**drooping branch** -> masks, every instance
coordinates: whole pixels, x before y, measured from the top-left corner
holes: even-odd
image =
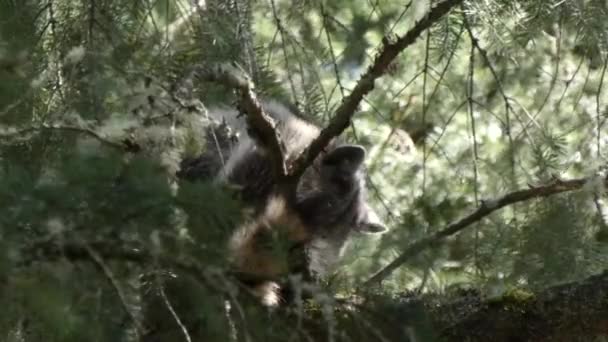
[[[448,237],[455,234],[494,212],[502,208],[516,203],[538,198],[546,197],[557,194],[581,189],[587,183],[594,180],[596,178],[578,178],[580,179],[565,180],[555,179],[547,185],[537,186],[531,186],[527,189],[515,191],[496,199],[482,201],[481,205],[475,211],[461,219],[448,225],[444,228],[427,237],[415,242],[408,247],[394,260],[364,283],[364,287],[379,283],[386,278],[394,271],[412,257],[418,254],[429,247],[438,244]],[[604,180],[604,186],[608,186],[608,177]]]
[[[375,81],[385,73],[392,62],[404,49],[413,44],[422,33],[446,14],[454,7],[463,2],[463,0],[446,0],[431,9],[427,16],[418,22],[404,35],[392,41],[388,39],[384,39],[384,44],[382,49],[376,56],[374,61],[357,83],[353,90],[347,97],[343,99],[341,104],[337,109],[334,117],[328,126],[323,129],[318,137],[312,142],[308,148],[304,150],[292,164],[290,169],[289,176],[293,178],[297,179],[329,143],[335,137],[339,135],[347,128],[363,97],[373,90]]]

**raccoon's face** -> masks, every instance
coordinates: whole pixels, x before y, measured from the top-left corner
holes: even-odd
[[[297,190],[295,208],[302,222],[309,231],[310,241],[304,246],[309,260],[308,271],[320,276],[325,273],[335,265],[342,255],[345,245],[353,232],[368,234],[377,234],[384,233],[387,229],[376,214],[367,203],[365,187],[365,176],[363,168],[366,152],[362,146],[356,145],[342,145],[334,148],[324,155],[307,170],[301,180]]]

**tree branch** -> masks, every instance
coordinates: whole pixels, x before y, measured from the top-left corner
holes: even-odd
[[[546,288],[536,292],[516,288],[506,291],[499,296],[489,297],[474,289],[460,289],[443,294],[430,293],[422,295],[413,295],[410,291],[397,295],[370,297],[353,297],[338,301],[338,326],[343,329],[352,341],[371,341],[375,342],[398,341],[486,342],[512,342],[516,341],[553,342],[594,341],[594,337],[605,337],[608,332],[608,270],[598,275]],[[369,329],[353,328],[352,322],[358,316],[368,321],[369,325],[382,332],[384,338],[378,337]],[[314,321],[310,328],[321,341],[325,333],[323,324]]]
[[[133,246],[122,246],[118,243],[94,242],[87,242],[88,249],[81,243],[68,241],[59,243],[53,240],[44,240],[35,243],[24,251],[24,255],[31,256],[21,261],[18,266],[26,266],[37,260],[49,261],[64,258],[71,261],[93,260],[96,264],[98,262],[91,258],[88,248],[93,249],[99,257],[108,260],[116,260],[126,262],[131,262],[144,265],[156,262],[162,265],[179,270],[190,275],[208,286],[209,280],[204,268],[194,263],[184,261],[151,253],[141,248]]]
[[[298,157],[292,164],[289,173],[289,178],[298,179],[319,154],[329,143],[333,138],[341,134],[348,126],[353,116],[364,96],[368,94],[374,87],[375,80],[382,76],[393,61],[404,49],[413,44],[422,33],[446,14],[454,7],[463,2],[463,0],[446,0],[431,9],[425,18],[419,21],[403,36],[393,41],[386,38],[383,40],[384,46],[364,75],[360,79],[350,94],[345,98],[337,109],[334,117],[328,126],[322,130],[319,136]]]
[[[441,333],[444,341],[486,341],[491,340],[495,342],[520,341],[591,341],[595,335],[604,335],[608,333],[608,304],[606,300],[608,292],[608,270],[601,274],[579,281],[548,288],[537,294],[515,290],[511,293],[507,292],[502,297],[479,303],[476,311],[469,314],[463,319],[448,325]],[[462,305],[454,306],[454,311],[463,311]]]
[[[182,332],[183,335],[186,342],[192,342],[188,329],[182,321],[171,303],[165,292],[163,284],[159,284],[159,293],[164,303]]]
[[[394,271],[406,262],[410,258],[418,254],[430,246],[436,245],[449,236],[453,235],[490,214],[506,206],[536,198],[546,197],[557,194],[581,189],[586,184],[594,179],[591,177],[567,180],[554,179],[550,184],[539,186],[532,186],[528,189],[520,190],[509,193],[497,199],[482,201],[481,205],[474,212],[436,232],[430,236],[413,243],[400,255],[385,267],[374,275],[364,283],[364,287],[379,283],[386,278]],[[608,186],[608,178],[604,178],[604,186]]]
[[[191,276],[202,284],[221,293],[225,293],[229,291],[227,287],[213,282],[214,271],[203,266],[195,261],[185,260],[148,251],[140,245],[121,245],[117,242],[105,242],[101,241],[87,242],[86,246],[81,242],[64,241],[60,243],[51,239],[36,242],[24,249],[23,254],[29,256],[16,265],[20,267],[26,267],[36,261],[51,261],[63,258],[73,262],[80,261],[92,261],[98,265],[98,261],[93,258],[89,251],[94,250],[100,259],[134,263],[142,265],[158,264],[164,267],[182,272]],[[220,277],[248,282],[276,281],[276,279],[243,274],[236,272],[223,272]]]
[[[243,71],[237,70],[234,66],[224,65],[213,67],[199,67],[195,69],[194,73],[206,81],[218,82],[237,90],[239,97],[239,109],[246,113],[248,125],[253,129],[257,139],[263,146],[269,150],[269,154],[272,159],[273,169],[279,180],[284,179],[287,175],[287,168],[285,160],[285,150],[280,136],[280,132],[276,129],[276,125],[271,117],[265,113],[253,90],[254,86],[250,80]]]
[[[0,133],[0,139],[8,139],[14,137],[20,138],[22,136],[30,133],[48,130],[64,131],[73,132],[86,135],[95,139],[105,145],[119,150],[131,152],[137,152],[138,148],[128,141],[126,140],[121,143],[110,140],[91,129],[76,126],[42,123],[42,124],[13,131],[6,133]]]
[[[114,273],[108,265],[104,261],[102,256],[90,246],[86,243],[82,243],[82,247],[93,261],[98,266],[108,279],[110,283],[114,288],[126,313],[132,320],[140,337],[144,335],[145,330],[141,322],[136,315],[130,308],[129,306],[127,297]]]

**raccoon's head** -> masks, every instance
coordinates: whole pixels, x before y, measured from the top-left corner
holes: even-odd
[[[324,275],[333,269],[342,256],[345,246],[353,233],[374,234],[384,233],[387,229],[367,202],[365,187],[365,174],[363,166],[366,153],[363,147],[356,145],[330,145],[329,152],[323,154],[309,167],[300,180],[296,191],[295,202],[280,196],[271,195],[255,218],[239,228],[233,236],[229,245],[235,265],[241,274],[250,274],[267,279],[277,279],[290,273],[304,273],[307,280],[313,280]],[[277,305],[280,301],[292,298],[293,294],[291,286],[280,287],[274,282],[264,281],[251,283],[255,295],[261,298],[265,305]]]
[[[297,189],[296,200],[296,209],[303,223],[310,231],[311,241],[305,246],[308,257],[308,271],[318,275],[324,274],[334,266],[342,255],[345,246],[353,232],[367,234],[381,234],[388,230],[375,212],[368,204],[366,195],[364,162],[366,154],[365,149],[360,145],[331,145],[328,152],[320,156],[315,162],[304,174]]]

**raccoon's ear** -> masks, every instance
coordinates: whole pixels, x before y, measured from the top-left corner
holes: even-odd
[[[366,155],[366,151],[364,147],[359,145],[343,145],[337,147],[326,155],[324,157],[322,161],[324,166],[334,166],[339,167],[340,170],[352,173],[356,172],[361,167]]]
[[[358,232],[366,234],[382,234],[387,233],[388,229],[382,221],[375,211],[368,207],[366,219],[360,222],[359,222],[355,228]]]

